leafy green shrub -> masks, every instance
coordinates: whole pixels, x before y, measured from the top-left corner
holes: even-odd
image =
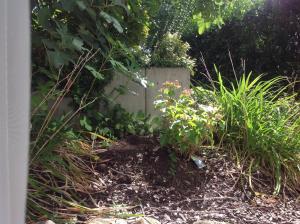
[[[151,59],[151,65],[152,65],[160,67],[166,66],[164,67],[185,67],[192,71],[194,66],[195,62],[192,58],[188,56],[187,52],[190,48],[189,44],[181,40],[179,35],[175,33],[174,34],[168,33],[163,36],[163,37],[156,47],[152,54]]]
[[[274,184],[274,194],[278,194],[283,184],[291,190],[300,192],[300,103],[295,100],[295,95],[286,93],[289,86],[281,87],[283,79],[279,77],[264,82],[261,75],[251,81],[252,75],[245,75],[229,87],[225,86],[222,76],[218,73],[219,81],[211,83],[214,89],[210,90],[200,87],[195,87],[191,90],[186,90],[178,95],[179,83],[166,82],[155,104],[157,108],[161,111],[164,125],[161,131],[161,145],[170,145],[181,153],[189,156],[206,144],[222,143],[225,150],[232,151],[241,158],[242,169],[247,175],[250,187],[254,190],[252,180],[253,175],[259,173],[271,178]]]
[[[171,145],[182,154],[189,157],[198,150],[204,144],[214,144],[214,133],[218,124],[222,122],[222,116],[218,108],[213,105],[207,105],[199,103],[194,99],[194,92],[189,89],[183,91],[178,95],[180,86],[178,82],[166,82],[161,90],[161,93],[155,103],[157,109],[159,109],[162,114],[162,118],[163,126],[161,132],[160,138],[162,146]]]
[[[279,193],[282,182],[282,178],[285,177],[285,182],[289,186],[299,190],[300,176],[300,104],[296,102],[293,95],[282,94],[286,88],[278,88],[282,78],[275,78],[268,81],[262,81],[260,76],[251,81],[251,75],[242,77],[236,84],[232,84],[232,88],[227,88],[224,84],[221,75],[219,75],[218,89],[215,90],[216,100],[222,108],[226,125],[224,143],[236,147],[241,153],[246,154],[250,173],[255,171],[253,170],[265,171],[274,177],[275,189],[274,193]],[[251,185],[251,178],[249,178],[250,182]]]
[[[192,48],[189,52],[191,57],[197,59],[196,66],[197,72],[195,72],[198,80],[203,78],[201,72],[206,72],[201,59],[203,54],[205,60],[209,62],[208,69],[213,76],[214,69],[213,64],[217,64],[219,69],[223,75],[227,79],[231,81],[235,80],[227,50],[230,50],[238,79],[244,73],[252,71],[256,74],[267,74],[263,77],[268,80],[278,75],[283,75],[288,77],[292,80],[296,78],[299,80],[300,68],[299,60],[300,44],[300,24],[299,20],[300,16],[300,5],[298,0],[291,0],[287,1],[279,0],[265,0],[259,9],[253,9],[248,12],[241,18],[233,18],[220,28],[211,29],[201,35],[197,35],[196,29],[192,32],[183,36],[183,40],[188,42]],[[243,63],[240,62],[243,58]]]
[[[192,73],[195,64],[195,60],[190,57],[187,52],[190,50],[189,44],[181,40],[180,35],[176,33],[172,34],[167,32],[152,50],[144,46],[135,47],[131,48],[131,52],[140,65],[147,67],[147,66],[166,67],[183,67],[188,68]]]
[[[130,48],[138,45],[147,37],[147,12],[139,0],[115,1],[66,0],[48,1],[32,1],[32,90],[38,96],[34,100],[36,105],[47,105],[50,99],[55,101],[54,112],[60,106],[60,102],[65,96],[73,98],[72,105],[75,111],[80,108],[79,113],[87,115],[87,110],[98,111],[98,103],[104,101],[104,87],[110,82],[114,71],[118,71],[122,74],[126,75],[137,81],[141,81],[139,75],[133,72],[138,65],[128,54]],[[32,116],[32,124],[34,132],[42,136],[41,125],[44,130],[53,117],[53,112],[49,113],[40,106],[36,111],[36,116]],[[54,89],[58,94],[53,94]],[[89,105],[82,108],[85,104]]]
[[[32,11],[31,15],[32,23],[32,97],[30,161],[29,179],[28,208],[27,218],[34,220],[41,217],[58,216],[63,219],[70,214],[69,208],[75,209],[73,205],[77,202],[87,206],[78,196],[78,192],[91,186],[97,181],[89,180],[94,174],[88,166],[93,167],[91,158],[95,153],[93,146],[86,152],[83,141],[78,141],[77,150],[69,142],[65,143],[67,131],[73,130],[69,126],[73,118],[80,117],[80,125],[87,131],[93,131],[100,136],[101,132],[109,136],[107,126],[103,125],[101,130],[94,128],[89,121],[93,118],[95,113],[99,111],[99,101],[104,100],[103,88],[111,80],[113,71],[117,71],[130,77],[134,77],[138,82],[139,76],[132,72],[136,63],[127,55],[130,48],[140,44],[147,36],[147,12],[139,0],[115,1],[67,0],[58,0],[54,1],[40,0],[32,2]],[[56,116],[66,97],[71,97],[74,110],[58,118]],[[73,202],[66,206],[67,202]]]
[[[249,10],[260,5],[264,0],[232,0],[229,2],[225,0],[212,0],[208,1],[190,0],[164,0],[148,1],[150,0],[142,2],[154,9],[149,14],[151,18],[149,24],[150,28],[149,31],[149,35],[147,39],[147,46],[151,49],[153,49],[166,33],[177,33],[181,34],[186,33],[191,33],[193,27],[198,27],[199,33],[202,33],[210,28],[223,25],[226,22],[232,18],[240,18]]]
[[[146,115],[141,111],[137,113],[130,113],[128,112],[118,104],[105,112],[101,112],[95,113],[93,118],[88,120],[88,124],[92,124],[90,128],[95,131],[95,130],[99,130],[101,134],[109,137],[113,136],[119,138],[121,138],[128,134],[135,135],[146,135],[151,134],[155,131],[152,123],[152,119],[150,115]]]

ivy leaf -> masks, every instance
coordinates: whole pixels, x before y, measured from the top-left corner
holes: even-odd
[[[114,17],[102,11],[100,14],[100,16],[102,16],[107,22],[111,24],[112,23],[115,28],[119,33],[123,33],[123,29],[121,25],[118,20]]]
[[[86,65],[85,67],[93,76],[99,80],[103,80],[104,78],[104,76],[93,68],[92,66]]]

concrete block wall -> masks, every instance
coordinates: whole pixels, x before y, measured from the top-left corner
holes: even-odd
[[[156,101],[156,97],[159,93],[159,90],[162,88],[163,84],[167,81],[174,81],[178,80],[181,86],[181,89],[186,89],[190,87],[190,73],[188,69],[182,68],[165,68],[151,67],[153,68],[146,69],[146,76],[148,80],[154,84],[154,86],[152,87],[148,87],[145,92],[145,110],[146,114],[154,115],[158,115],[160,113],[155,109],[154,104],[155,99]]]
[[[145,96],[146,92],[145,88],[141,85],[133,81],[128,77],[122,74],[118,73],[117,72],[114,76],[113,80],[105,87],[105,93],[118,104],[119,104],[127,111],[131,113],[135,113],[139,111],[146,112],[145,109]],[[119,88],[121,86],[125,86],[124,90],[127,91],[122,95],[120,95],[118,91],[115,90],[115,88]],[[144,69],[139,73],[143,76],[145,76],[145,73],[146,69]]]
[[[120,104],[125,110],[131,113],[136,113],[140,111],[146,114],[154,115],[158,115],[159,113],[155,108],[153,103],[154,103],[156,97],[159,93],[159,91],[162,87],[163,83],[167,81],[173,81],[178,80],[182,87],[182,89],[190,88],[190,73],[187,69],[183,68],[168,68],[150,67],[152,68],[143,69],[140,74],[148,79],[147,80],[153,83],[155,85],[145,88],[139,84],[133,81],[128,77],[122,74],[115,74],[113,79],[110,84],[105,87],[105,91],[106,95],[110,97],[116,104]],[[72,111],[72,107],[70,106],[71,98],[65,98],[59,107],[57,112],[56,112],[55,116],[59,116],[66,113]],[[124,85],[125,94],[121,95],[114,89],[119,87]],[[101,111],[107,109],[99,105],[99,110]],[[48,106],[51,107],[51,104]]]
[[[116,74],[111,82],[105,89],[106,94],[113,98],[117,96],[117,92],[112,89],[117,88],[121,85],[126,86],[128,90],[124,95],[120,95],[115,99],[115,103],[119,104],[125,109],[129,112],[134,113],[141,111],[147,114],[154,115],[158,115],[158,112],[155,108],[153,103],[154,103],[156,97],[159,93],[159,91],[162,87],[163,83],[167,81],[174,81],[178,80],[182,87],[182,89],[190,88],[190,73],[187,69],[183,68],[172,68],[150,67],[142,70],[142,74],[146,77],[148,81],[152,82],[154,85],[147,88],[142,87],[141,85],[131,80],[127,77],[121,74]]]

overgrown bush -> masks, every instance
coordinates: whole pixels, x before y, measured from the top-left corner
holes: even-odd
[[[110,138],[122,138],[127,135],[148,135],[152,134],[155,130],[152,122],[153,118],[149,115],[145,115],[142,111],[135,113],[130,113],[128,112],[118,104],[117,104],[105,112],[94,112],[94,116],[84,117],[80,122],[83,129],[87,131],[94,132]]]
[[[83,192],[86,197],[90,191],[87,187],[93,185],[93,174],[87,164],[93,167],[94,148],[81,139],[86,136],[85,132],[90,130],[96,132],[91,141],[98,137],[105,141],[109,139],[99,133],[104,129],[90,129],[88,121],[95,113],[99,112],[99,102],[105,98],[104,87],[112,78],[113,72],[117,71],[138,81],[140,76],[134,72],[138,66],[128,53],[129,48],[140,44],[145,38],[147,34],[146,24],[148,19],[147,12],[139,0],[117,1],[68,0],[41,0],[32,2],[32,97],[30,163],[28,191],[27,216],[28,220],[36,220],[40,218],[55,216],[59,219],[69,218],[69,214],[75,215],[72,211],[80,212],[86,209],[80,208],[79,204],[92,206],[78,197],[79,192]],[[62,116],[56,116],[65,97],[72,97],[73,111]],[[70,123],[75,118],[73,129],[78,127],[77,120],[85,129],[81,131],[74,131],[76,138],[71,140],[65,136],[72,130]],[[77,139],[78,145],[72,145]]]
[[[61,0],[57,1],[38,1],[33,3],[32,8],[32,89],[33,93],[32,130],[31,134],[32,142],[31,153],[35,158],[47,145],[75,116],[82,116],[81,121],[86,117],[93,116],[93,113],[99,112],[99,102],[105,98],[104,87],[112,78],[113,72],[117,71],[138,81],[140,76],[133,71],[137,70],[135,61],[127,54],[130,47],[138,45],[146,36],[145,26],[147,19],[147,13],[138,0],[131,0],[124,2],[107,1],[73,0]],[[50,131],[49,126],[54,119],[54,115],[61,105],[62,101],[66,96],[71,97],[74,111],[62,117],[61,125],[57,125]],[[54,102],[52,107],[48,110],[50,102]]]
[[[223,25],[225,21],[229,20],[231,18],[241,17],[249,10],[261,4],[262,0],[233,0],[229,3],[223,0],[197,1],[199,0],[158,0],[154,1],[143,1],[143,3],[147,8],[151,8],[149,15],[150,19],[148,24],[149,30],[149,34],[141,50],[137,55],[145,59],[152,58],[147,65],[164,67],[162,66],[185,67],[192,69],[194,66],[194,60],[187,56],[186,52],[189,50],[189,45],[181,39],[182,35],[187,33],[191,35],[197,28],[201,34],[202,33],[210,28]]]

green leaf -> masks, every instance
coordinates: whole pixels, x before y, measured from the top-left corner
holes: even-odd
[[[84,116],[83,119],[80,120],[80,125],[86,129],[86,130],[91,131],[92,131],[92,127],[89,123],[86,116]]]
[[[101,13],[100,11],[100,16],[102,16],[107,22],[111,24],[112,23],[115,28],[119,33],[123,33],[123,29],[121,25],[118,20],[114,17],[102,11]]]
[[[83,47],[83,43],[84,44],[82,40],[78,38],[74,38],[72,42],[72,43],[75,47],[77,50],[82,51]]]
[[[49,63],[53,65],[56,68],[58,68],[62,66],[62,65],[66,65],[73,60],[72,59],[70,56],[63,52],[59,51],[53,51],[47,50],[47,54],[49,59]]]
[[[63,0],[61,1],[62,7],[62,8],[66,10],[67,11],[72,11],[74,7],[76,2],[73,0]]]
[[[100,80],[103,80],[104,78],[104,76],[102,74],[95,70],[96,69],[91,66],[87,65],[84,67],[90,72],[91,72],[92,75],[96,78]]]
[[[42,42],[48,49],[53,49],[57,48],[57,43],[54,41],[52,41],[48,39],[43,39]]]
[[[114,69],[122,73],[127,74],[129,73],[129,71],[121,62],[114,60],[109,60]]]
[[[37,14],[38,21],[39,23],[42,27],[46,27],[48,23],[48,21],[51,15],[50,14],[50,10],[48,8],[44,7],[45,8],[40,8]]]
[[[76,2],[78,6],[81,10],[85,10],[87,8],[84,2],[82,1],[76,1]]]
[[[112,3],[115,5],[117,5],[123,8],[127,13],[128,14],[129,14],[129,10],[127,6],[123,3],[125,1],[121,0],[112,0]]]
[[[204,33],[206,28],[205,23],[201,23],[203,24],[198,24],[198,32],[200,35]]]

